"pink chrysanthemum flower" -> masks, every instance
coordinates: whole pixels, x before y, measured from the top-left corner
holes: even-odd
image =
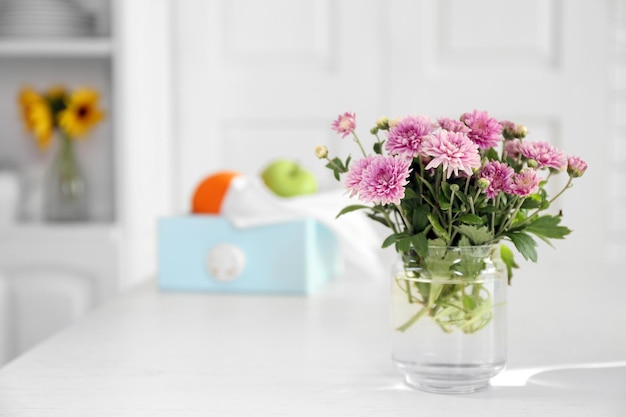
[[[458,175],[459,170],[464,172],[468,175],[472,175],[472,169],[480,167],[480,158],[478,145],[473,142],[465,135],[461,133],[442,130],[433,135],[430,135],[424,140],[422,153],[433,158],[426,167],[426,169],[436,168],[441,165],[446,172],[446,178],[450,177],[452,173]]]
[[[404,196],[410,170],[410,160],[405,158],[379,155],[374,155],[369,164],[363,171],[359,192],[359,197],[362,201],[377,204],[400,204],[401,200]]]
[[[513,159],[516,159],[520,154],[520,147],[522,143],[519,139],[513,139],[511,140],[505,140],[504,143],[504,149],[505,155]]]
[[[353,162],[350,166],[349,170],[344,181],[344,185],[349,192],[351,197],[359,193],[361,188],[361,184],[363,179],[363,171],[369,166],[371,162],[374,157],[370,156],[369,157],[363,158]]]
[[[439,118],[438,123],[441,128],[448,131],[454,132],[458,132],[462,133],[467,134],[469,133],[471,129],[461,121],[450,118]]]
[[[580,177],[584,174],[587,169],[587,163],[578,157],[574,156],[569,156],[567,159],[567,169],[568,175],[574,178]]]
[[[344,114],[340,114],[336,120],[332,122],[331,128],[340,134],[342,138],[344,138],[349,135],[355,130],[356,126],[355,117],[355,113],[345,112]]]
[[[489,185],[485,188],[485,192],[488,198],[492,199],[496,197],[500,191],[507,193],[512,193],[511,186],[513,182],[513,177],[515,173],[513,168],[504,163],[496,161],[486,162],[479,174],[479,178],[484,178],[489,180]]]
[[[471,130],[468,134],[468,137],[482,149],[486,149],[498,146],[503,139],[501,134],[502,128],[501,124],[495,118],[491,118],[486,111],[481,111],[475,110],[470,113],[464,113],[461,117],[461,121],[465,123]]]
[[[431,133],[433,127],[429,117],[421,116],[408,116],[398,121],[389,131],[385,146],[390,155],[401,155],[410,158],[416,157],[421,153],[423,139]]]
[[[538,178],[534,169],[524,169],[519,173],[515,174],[513,179],[513,183],[511,186],[511,190],[513,193],[523,197],[525,197],[535,192],[540,182],[540,178]]]
[[[537,168],[540,169],[546,167],[561,170],[567,167],[567,159],[565,154],[546,142],[523,142],[519,148],[521,155],[530,160],[534,160],[537,164]]]

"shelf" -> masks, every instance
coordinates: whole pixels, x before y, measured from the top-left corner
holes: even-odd
[[[44,39],[14,38],[0,38],[0,57],[76,57],[93,58],[108,57],[112,56],[113,46],[110,38],[66,38],[50,40]]]
[[[29,241],[36,242],[48,242],[52,241],[57,242],[65,242],[78,239],[85,240],[106,238],[107,239],[117,239],[119,232],[119,225],[114,223],[93,223],[84,222],[80,223],[19,223],[9,226],[0,227],[0,243]]]

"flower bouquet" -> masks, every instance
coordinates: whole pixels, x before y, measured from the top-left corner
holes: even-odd
[[[370,130],[373,139],[370,153],[356,134],[355,114],[343,113],[332,124],[332,128],[344,138],[351,136],[362,155],[359,159],[331,157],[326,146],[318,146],[315,151],[318,158],[324,159],[337,180],[342,180],[349,194],[364,203],[346,206],[337,216],[363,209],[369,218],[392,230],[382,243],[383,247],[395,246],[401,262],[394,272],[394,297],[403,303],[402,307],[392,306],[397,340],[411,338],[405,334],[428,316],[431,320],[423,326],[434,326],[440,333],[457,335],[456,346],[468,345],[462,337],[482,333],[482,342],[472,342],[475,346],[496,339],[504,343],[504,319],[498,319],[497,314],[505,302],[503,291],[517,267],[513,251],[502,242],[509,242],[525,259],[537,261],[537,238],[550,244],[553,239],[562,239],[572,231],[561,224],[562,213],[549,213],[552,203],[572,186],[573,180],[584,174],[588,164],[576,156],[568,156],[548,143],[526,140],[527,128],[509,121],[498,121],[486,112],[474,110],[455,119],[443,117],[434,122],[426,116],[408,116],[392,120],[381,117]],[[437,357],[444,348],[417,356],[396,345],[394,339],[394,358],[414,371],[428,358]],[[563,188],[552,197],[547,190],[549,179],[565,171],[569,177]],[[436,365],[467,369],[465,361],[451,363],[448,357]],[[494,361],[504,363],[503,354],[494,351],[487,355]],[[425,340],[418,325],[413,348]],[[428,377],[434,390],[432,381],[443,378],[430,367]],[[485,363],[469,360],[470,366],[485,367]],[[410,384],[424,386],[424,382],[409,381]],[[465,388],[474,390],[477,384],[468,384]],[[488,377],[482,376],[480,387]],[[436,339],[441,336],[429,331]]]
[[[56,132],[59,142],[58,150],[46,178],[44,193],[44,203],[45,217],[49,220],[84,220],[87,215],[85,184],[79,165],[75,157],[73,145],[75,140],[84,138],[88,132],[103,119],[104,114],[98,106],[99,97],[97,91],[87,88],[80,88],[72,92],[61,86],[55,86],[42,93],[28,87],[23,87],[17,96],[25,129],[33,135],[40,150],[47,150],[51,145]]]

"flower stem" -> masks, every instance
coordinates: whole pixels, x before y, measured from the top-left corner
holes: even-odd
[[[508,228],[515,218],[525,200],[526,199],[517,197],[519,200],[513,211],[512,211],[506,219],[500,226],[498,230],[498,235],[500,235],[503,231],[508,229]]]
[[[410,327],[418,320],[430,310],[427,306],[424,306],[413,316],[405,323],[396,329],[397,330],[403,332],[407,330]]]
[[[413,229],[412,224],[406,217],[401,205],[397,204],[395,204],[395,206],[401,217],[410,235],[411,233],[412,235]]]
[[[573,178],[571,177],[569,177],[568,181],[562,190],[555,196],[551,199],[549,200],[549,204],[551,204],[559,197],[569,188],[571,187],[572,182]]]
[[[360,149],[364,157],[367,157],[367,155],[362,145],[360,140],[357,135],[354,131],[352,131],[353,139],[356,142]]]

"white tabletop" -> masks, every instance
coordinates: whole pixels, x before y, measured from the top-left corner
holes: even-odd
[[[311,297],[286,296],[162,293],[151,282],[117,298],[0,370],[0,417],[55,416],[168,416],[461,416],[626,416],[626,355],[623,336],[596,344],[578,340],[572,349],[577,332],[562,332],[550,339],[555,330],[510,329],[509,367],[486,392],[455,396],[425,393],[407,388],[390,362],[387,285],[380,282],[339,280]],[[548,320],[543,327],[552,327]]]

